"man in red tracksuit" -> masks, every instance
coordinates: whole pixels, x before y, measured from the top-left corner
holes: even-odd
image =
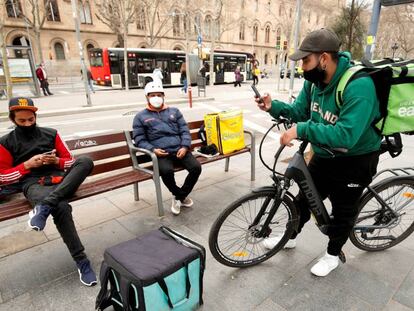
[[[45,227],[48,216],[52,215],[55,224],[61,236],[77,266],[81,281],[84,285],[92,286],[97,283],[96,276],[85,253],[74,224],[68,199],[73,195],[81,184],[93,169],[93,161],[87,157],[80,157],[75,160],[62,139],[55,129],[40,127],[36,126],[36,113],[37,109],[30,98],[19,97],[10,99],[9,104],[9,118],[15,124],[16,128],[6,135],[0,138],[0,195],[4,188],[20,188],[34,208],[29,214],[28,226],[37,231],[42,231]]]

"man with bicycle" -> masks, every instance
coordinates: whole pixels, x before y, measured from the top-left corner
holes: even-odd
[[[332,207],[332,220],[328,231],[329,241],[326,254],[310,269],[315,276],[326,276],[338,266],[340,253],[353,227],[358,211],[358,201],[365,187],[370,183],[377,167],[381,137],[371,124],[380,117],[379,106],[374,84],[370,77],[359,77],[351,81],[344,90],[342,107],[338,108],[336,100],[336,89],[340,79],[350,66],[350,53],[339,52],[340,42],[336,34],[327,29],[321,29],[312,32],[306,36],[298,50],[288,57],[295,62],[301,60],[306,81],[294,104],[287,104],[281,101],[271,99],[270,95],[266,94],[260,99],[256,99],[259,108],[276,118],[281,116],[291,119],[296,124],[280,136],[280,143],[292,147],[292,140],[297,138],[308,140],[312,145],[314,153],[308,167],[322,201],[329,197]],[[300,221],[297,230],[284,248],[295,248],[296,238],[304,225],[310,218],[310,212],[303,194],[299,193],[295,201],[300,211]],[[345,148],[348,152],[332,156],[320,146],[325,146],[332,149]],[[276,237],[266,239],[263,243],[266,248],[273,248],[281,239]]]

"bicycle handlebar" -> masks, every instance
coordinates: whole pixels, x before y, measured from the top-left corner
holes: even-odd
[[[263,159],[262,154],[262,149],[263,143],[270,131],[276,126],[281,131],[280,125],[283,125],[284,129],[287,130],[292,127],[293,123],[290,119],[281,117],[273,119],[272,120],[274,123],[265,134],[262,139],[259,148],[259,157],[264,166],[275,175],[276,174],[283,176],[283,174],[275,171],[275,167],[278,160],[282,152],[286,146],[281,144],[280,146],[275,154],[274,159],[274,164],[272,169],[267,165]],[[343,148],[332,148],[322,144],[312,143],[316,146],[326,151],[331,157],[335,157],[337,153],[347,153],[349,149]],[[298,139],[297,140],[302,142],[299,148],[299,152],[303,154],[309,142],[308,140]]]

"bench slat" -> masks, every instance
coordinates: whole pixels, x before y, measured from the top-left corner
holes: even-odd
[[[70,150],[75,150],[96,146],[98,146],[120,142],[124,142],[125,141],[125,137],[123,133],[119,133],[114,133],[110,134],[100,135],[90,137],[86,137],[75,139],[65,141],[67,145]]]
[[[204,123],[204,121],[202,120],[198,121],[193,121],[188,123],[188,126],[190,130],[195,129],[199,129]]]
[[[129,150],[127,146],[125,145],[126,146],[121,146],[108,149],[99,150],[91,152],[85,153],[77,153],[75,150],[75,156],[78,155],[86,155],[92,159],[94,161],[96,161],[124,155],[129,155]]]
[[[115,171],[115,170],[127,167],[132,167],[132,162],[131,158],[125,158],[123,159],[122,159],[105,163],[97,164],[90,175],[95,175],[108,172]]]
[[[71,197],[69,201],[73,201],[85,198],[112,190],[114,190],[133,183],[152,179],[151,175],[147,173],[138,171],[131,171],[112,176],[107,177],[97,180],[83,183],[73,197]],[[0,204],[0,222],[10,219],[25,215],[30,211],[31,207],[28,201],[22,197],[11,202]]]

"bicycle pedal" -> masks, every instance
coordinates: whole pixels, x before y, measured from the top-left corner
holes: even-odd
[[[339,257],[340,260],[343,264],[346,263],[346,257],[343,251],[341,251],[338,257]]]

